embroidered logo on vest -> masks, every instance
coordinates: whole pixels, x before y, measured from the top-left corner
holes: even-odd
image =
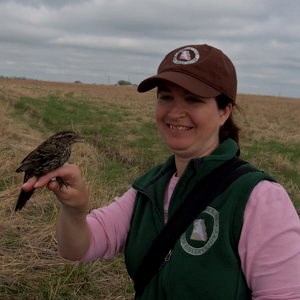
[[[191,255],[195,256],[204,254],[215,242],[217,240],[219,233],[219,214],[217,210],[213,208],[208,206],[202,213],[202,218],[196,219],[193,224],[193,230],[191,234],[187,231],[182,235],[180,239],[180,243],[184,251]],[[211,232],[207,229],[208,224],[212,224],[209,227]],[[197,242],[202,244],[198,246],[194,246]],[[188,235],[191,238],[187,238]]]
[[[207,235],[205,221],[204,219],[196,219],[193,224],[194,226],[193,231],[190,238],[191,240],[202,241],[206,241],[207,239]]]

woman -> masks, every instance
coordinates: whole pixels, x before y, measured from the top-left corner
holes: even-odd
[[[157,88],[156,122],[159,133],[173,154],[164,164],[155,167],[134,182],[131,188],[123,195],[106,207],[97,209],[88,214],[88,192],[77,166],[68,164],[38,179],[31,179],[23,186],[24,190],[46,186],[55,193],[61,204],[57,227],[58,252],[64,257],[71,260],[89,261],[98,258],[110,258],[119,252],[124,252],[128,272],[133,278],[152,243],[167,222],[186,198],[189,191],[206,175],[231,159],[239,155],[238,130],[232,119],[232,111],[235,105],[237,82],[234,65],[222,51],[208,45],[190,45],[173,50],[162,61],[155,76],[145,79],[138,87],[139,93]],[[208,205],[189,226],[176,242],[166,262],[136,297],[142,299],[300,299],[300,223],[299,218],[285,190],[267,174],[257,171],[240,177]],[[60,188],[54,177],[60,177],[68,184],[68,188]]]

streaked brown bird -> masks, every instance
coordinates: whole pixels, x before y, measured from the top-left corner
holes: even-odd
[[[58,168],[64,164],[69,158],[71,154],[71,147],[74,143],[82,141],[84,139],[79,135],[72,131],[61,131],[51,136],[25,157],[22,161],[20,166],[15,172],[25,172],[24,179],[24,183],[28,181],[28,179],[34,176],[38,177],[38,178]],[[26,203],[30,198],[34,192],[34,188],[33,190],[27,192],[21,189],[18,200],[16,204],[15,211],[22,209]],[[62,179],[57,178],[57,180],[60,185],[64,184]]]

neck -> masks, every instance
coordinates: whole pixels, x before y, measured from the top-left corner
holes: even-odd
[[[176,176],[178,177],[183,176],[181,175],[185,172],[184,171],[190,160],[190,159],[183,158],[181,157],[175,156],[176,171]]]
[[[213,144],[208,148],[200,154],[193,156],[188,156],[180,155],[179,153],[175,153],[175,158],[176,170],[177,170],[176,174],[179,178],[182,175],[190,160],[197,157],[200,158],[209,155],[217,148],[218,144],[218,143],[214,144]]]

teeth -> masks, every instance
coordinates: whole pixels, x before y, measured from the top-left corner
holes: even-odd
[[[191,129],[191,127],[176,125],[169,124],[170,129],[172,129],[182,131],[186,131]]]

